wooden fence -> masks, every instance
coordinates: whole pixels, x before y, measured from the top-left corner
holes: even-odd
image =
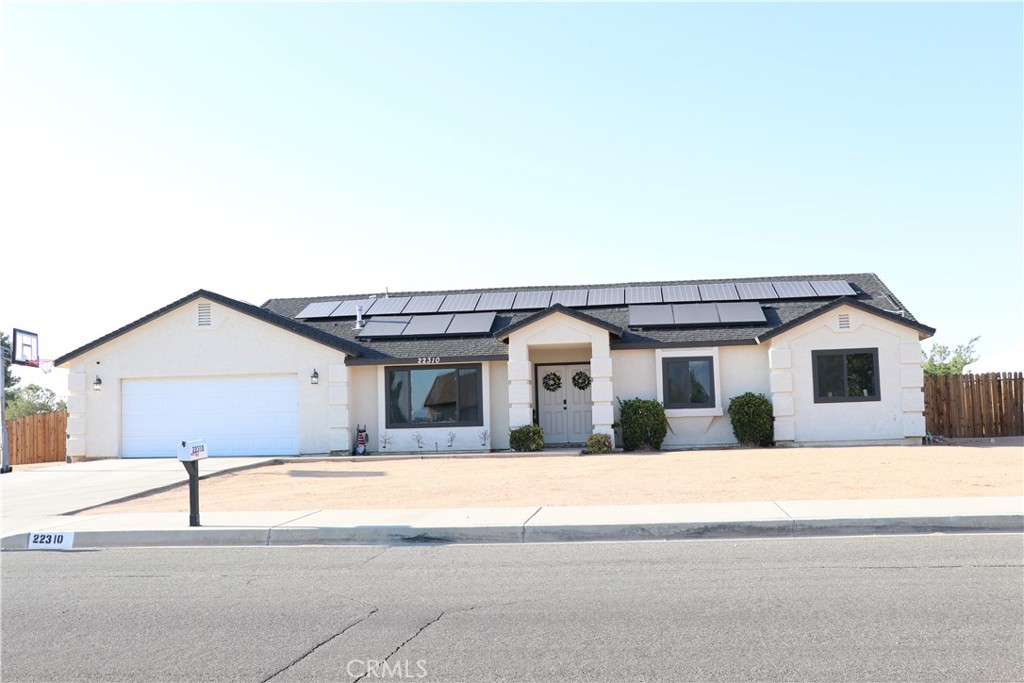
[[[9,461],[11,465],[20,465],[51,462],[64,462],[66,457],[66,443],[67,411],[60,411],[29,416],[7,421],[8,436],[10,452]]]
[[[991,437],[1024,435],[1024,372],[934,376],[926,376],[924,389],[927,432],[934,436],[957,437]]]

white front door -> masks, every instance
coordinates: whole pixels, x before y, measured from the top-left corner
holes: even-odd
[[[544,432],[545,444],[584,443],[593,431],[591,392],[589,387],[584,390],[577,389],[572,382],[573,375],[578,372],[583,372],[589,377],[589,364],[577,364],[573,365],[537,365],[536,370],[536,382],[538,398],[538,421]],[[555,392],[544,388],[544,377],[553,373],[561,379],[561,385]]]

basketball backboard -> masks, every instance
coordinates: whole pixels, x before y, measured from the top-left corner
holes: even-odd
[[[12,346],[13,357],[12,363],[22,365],[37,364],[39,361],[39,343],[37,334],[15,328],[13,329]]]

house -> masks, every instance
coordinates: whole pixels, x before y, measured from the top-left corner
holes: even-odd
[[[533,423],[543,426],[546,444],[581,444],[592,432],[613,435],[619,399],[642,397],[664,402],[671,427],[665,449],[735,444],[727,411],[730,398],[748,391],[767,394],[774,408],[776,441],[781,445],[919,443],[925,432],[920,342],[935,331],[918,322],[875,274],[851,274],[512,289],[491,289],[277,299],[255,306],[201,289],[57,359],[69,372],[68,453],[74,458],[171,457],[182,439],[205,438],[213,455],[287,455],[351,451],[357,427],[366,429],[370,452],[508,449],[510,428]]]

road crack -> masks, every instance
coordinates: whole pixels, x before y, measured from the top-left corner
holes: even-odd
[[[400,644],[390,653],[376,664],[376,666],[369,668],[360,676],[353,681],[353,683],[358,683],[387,662],[405,646],[420,635],[428,628],[439,621],[449,612],[443,610],[439,615],[422,626],[411,636]],[[465,609],[455,610],[455,612],[466,612],[474,610],[477,606],[466,608]]]
[[[282,668],[266,678],[262,679],[261,683],[266,683],[292,667],[315,652],[322,647],[328,644],[359,624],[373,616],[379,609],[374,607],[369,613],[348,625],[338,632],[322,641]]]

